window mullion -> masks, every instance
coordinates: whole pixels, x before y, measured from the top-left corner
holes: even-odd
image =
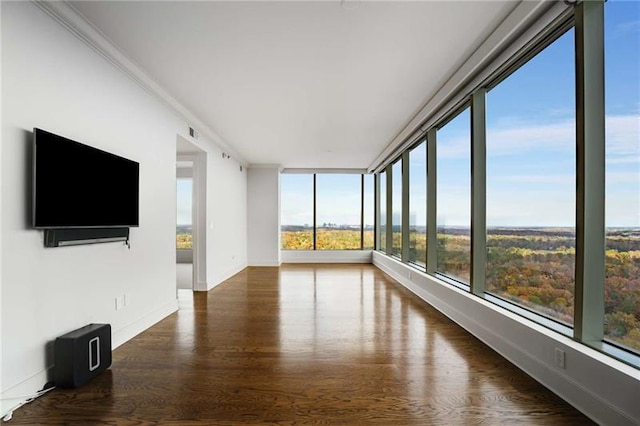
[[[363,173],[361,176],[361,180],[360,203],[360,250],[364,250],[364,204],[365,182],[365,176]]]
[[[392,218],[393,214],[392,209],[392,187],[393,179],[392,168],[392,164],[388,164],[386,170],[386,212],[387,210],[386,219],[386,242],[385,252],[389,255],[393,255],[393,223]]]
[[[480,89],[472,94],[471,111],[471,269],[471,292],[477,295],[484,295],[486,283],[486,191],[486,89]]]
[[[317,250],[317,240],[316,242],[317,236],[317,190],[316,179],[316,175],[314,172],[313,177],[313,250]]]
[[[409,158],[410,150],[405,150],[402,155],[402,200],[401,223],[401,260],[404,262],[408,262],[410,257],[410,250],[409,201]]]
[[[436,146],[437,131],[435,127],[428,131],[426,143],[427,167],[426,169],[427,177],[427,250],[426,269],[427,273],[436,274],[437,262],[437,192],[437,166],[436,155],[437,151]]]
[[[381,214],[380,207],[381,209],[380,200],[380,172],[374,174],[374,238],[374,250],[381,250],[380,241],[380,229],[381,225],[380,220]]]
[[[574,338],[585,343],[595,344],[602,342],[604,329],[605,233],[605,130],[604,87],[604,1],[585,1],[575,7],[576,26],[576,94],[577,106],[576,123],[577,157],[576,161],[577,183],[576,206],[576,249]]]

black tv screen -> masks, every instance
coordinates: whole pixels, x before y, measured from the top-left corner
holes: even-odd
[[[139,225],[139,163],[71,140],[36,128],[33,133],[33,174],[33,226],[38,229],[75,228],[135,227]]]

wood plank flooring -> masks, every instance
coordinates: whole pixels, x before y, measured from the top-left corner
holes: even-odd
[[[580,425],[591,424],[590,420],[371,265],[285,265],[280,268],[248,268],[206,294],[180,290],[180,310],[114,351],[113,367],[82,388],[74,390],[57,389],[17,411],[11,424],[59,424],[186,425],[191,423],[225,425],[252,424],[328,424],[453,425],[482,424]]]

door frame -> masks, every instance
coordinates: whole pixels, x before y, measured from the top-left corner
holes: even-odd
[[[179,142],[176,157],[176,161],[191,161],[193,165],[192,207],[193,257],[192,287],[194,291],[207,291],[206,239],[206,213],[206,209],[207,153],[199,148],[186,138],[178,135]],[[189,147],[188,153],[184,150],[184,146]]]

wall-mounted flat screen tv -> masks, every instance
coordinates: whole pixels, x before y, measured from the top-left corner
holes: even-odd
[[[139,227],[139,163],[36,128],[33,133],[33,226],[39,229],[80,228]]]

